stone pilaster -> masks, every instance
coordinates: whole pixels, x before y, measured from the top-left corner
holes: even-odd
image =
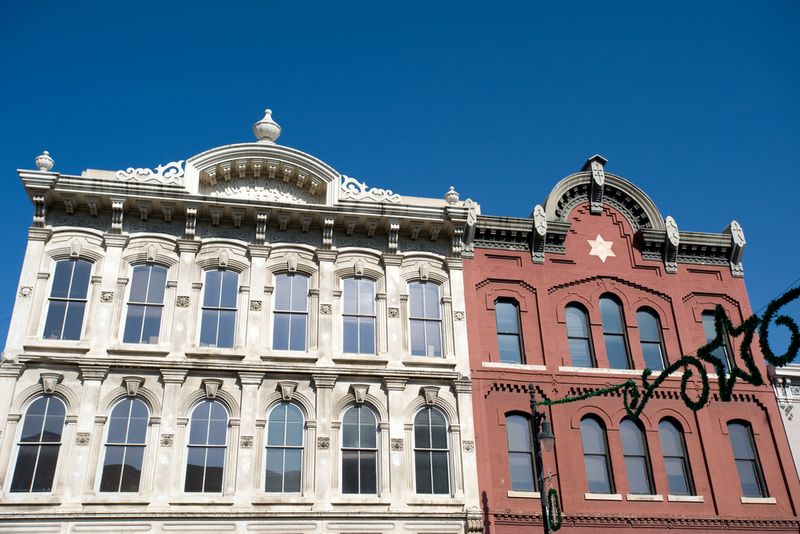
[[[196,307],[199,303],[196,302],[198,292],[193,290],[193,285],[196,255],[201,245],[200,241],[190,240],[178,240],[178,248],[180,254],[177,281],[177,296],[174,304],[175,311],[172,330],[171,349],[176,356],[188,347],[192,347],[196,345],[193,326]]]
[[[258,492],[258,483],[260,475],[255,468],[256,464],[256,456],[259,452],[254,447],[256,431],[256,420],[259,415],[258,390],[264,377],[264,373],[252,372],[239,372],[239,379],[241,386],[241,402],[240,437],[236,442],[232,442],[232,447],[238,447],[238,464],[236,469],[238,476],[236,481],[235,496],[241,500],[242,505],[248,504],[251,495]]]
[[[314,509],[330,509],[331,500],[335,490],[332,483],[334,471],[337,467],[333,465],[334,458],[331,441],[332,429],[331,421],[332,413],[332,393],[336,380],[336,376],[330,375],[313,375],[313,382],[316,393],[317,427],[317,443],[312,443],[308,445],[316,448],[316,476],[314,493],[315,497]]]
[[[412,444],[404,442],[405,434],[403,415],[406,407],[404,397],[407,380],[403,378],[384,378],[384,387],[387,393],[389,418],[389,446],[384,455],[389,458],[390,492],[394,506],[401,506],[405,493],[405,481],[409,471],[405,461],[406,457],[405,449]]]
[[[327,250],[318,250],[316,254],[319,264],[319,290],[318,303],[325,304],[331,304],[334,300],[333,292],[334,286],[334,265],[337,255],[337,251]],[[326,314],[318,313],[316,307],[311,307],[310,312],[317,316],[318,323],[316,329],[317,349],[321,360],[329,365],[333,364],[331,357],[333,350],[334,315],[330,313]],[[313,327],[313,317],[310,322]],[[311,303],[315,302],[312,297]]]
[[[188,373],[187,369],[162,369],[161,376],[163,385],[162,408],[159,443],[156,458],[156,468],[153,487],[153,501],[165,505],[173,488],[178,488],[181,481],[177,481],[180,477],[180,470],[174,466],[181,458],[179,448],[176,438],[178,425],[178,413],[182,386]]]
[[[401,311],[404,307],[401,301],[401,294],[407,294],[407,288],[401,278],[401,272],[402,256],[394,254],[384,254],[382,259],[385,270],[387,315],[386,334],[389,363],[389,367],[402,367],[402,360],[404,352],[405,328],[405,322]]]
[[[41,308],[46,285],[39,280],[37,274],[41,270],[46,271],[50,266],[42,266],[44,246],[51,234],[51,230],[40,228],[30,228],[28,234],[28,241],[24,258],[18,286],[15,295],[14,309],[10,320],[4,358],[8,359],[15,358],[21,352],[26,332],[35,333],[38,328],[41,313],[37,313]]]

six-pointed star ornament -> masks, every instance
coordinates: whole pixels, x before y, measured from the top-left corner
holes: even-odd
[[[616,257],[615,253],[611,250],[613,242],[604,240],[601,235],[598,234],[596,240],[587,240],[591,247],[590,255],[598,256],[604,264],[608,257]]]

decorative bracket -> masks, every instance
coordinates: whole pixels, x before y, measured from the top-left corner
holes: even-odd
[[[123,220],[125,204],[125,199],[111,199],[112,207],[111,232],[113,234],[118,234],[122,233],[123,225]]]
[[[266,230],[269,214],[269,212],[258,212],[256,216],[256,244],[263,245],[266,239]]]
[[[666,272],[672,274],[677,273],[677,255],[680,242],[680,238],[678,226],[675,220],[672,216],[668,216],[664,219],[666,230],[666,237],[664,245],[664,260]]]
[[[44,394],[51,394],[55,392],[56,386],[60,383],[63,378],[63,375],[59,373],[43,373],[39,376],[41,377],[42,389]]]
[[[291,401],[297,387],[298,383],[293,381],[281,381],[277,383],[281,393],[282,399],[285,401]]]
[[[591,171],[590,190],[590,212],[593,214],[602,214],[604,185],[605,178],[604,167],[608,160],[598,154],[589,158],[582,168],[582,171]]]
[[[420,393],[423,397],[426,405],[434,405],[438,397],[439,387],[433,386],[424,386],[420,388]]]
[[[185,234],[188,239],[195,239],[195,234],[197,218],[197,207],[186,207],[186,217]]]
[[[125,385],[128,396],[136,396],[140,387],[144,382],[144,380],[142,377],[132,376],[127,376],[122,378]]]
[[[222,380],[218,379],[203,379],[202,384],[206,393],[206,397],[209,399],[215,399],[217,395],[218,391],[222,384]]]
[[[743,255],[746,244],[744,233],[740,224],[734,220],[722,231],[731,235],[732,239],[732,244],[730,256],[730,265],[732,276],[737,277],[744,277],[744,272],[742,262]]]
[[[543,206],[537,204],[532,212],[533,224],[534,225],[532,235],[531,254],[533,263],[543,264],[545,260],[545,246],[547,230],[547,226],[546,213]]]
[[[363,404],[365,400],[366,395],[368,391],[369,385],[365,384],[351,384],[351,391],[354,396],[356,404]]]

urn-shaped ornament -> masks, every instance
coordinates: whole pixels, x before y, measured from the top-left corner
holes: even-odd
[[[46,149],[43,153],[35,158],[35,164],[39,171],[50,171],[54,165],[54,161]]]
[[[281,128],[272,118],[272,109],[266,109],[264,117],[253,125],[253,131],[259,143],[274,144],[281,132]]]

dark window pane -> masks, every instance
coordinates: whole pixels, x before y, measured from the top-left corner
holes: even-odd
[[[600,299],[600,304],[601,316],[604,333],[609,333],[624,334],[624,329],[620,306],[612,299],[604,297]]]
[[[624,337],[620,335],[607,335],[604,336],[608,359],[610,368],[615,369],[629,369],[627,350]]]
[[[495,305],[496,324],[498,333],[519,333],[518,309],[516,303],[505,301],[498,301]]]
[[[712,342],[716,337],[716,329],[714,313],[712,312],[705,312],[701,315],[705,334],[708,343]],[[723,344],[715,349],[712,353],[714,356],[721,360],[723,368],[726,372],[730,369],[728,351],[728,342],[725,334],[723,334]]]
[[[299,409],[292,405],[289,405],[286,429],[286,445],[294,446],[298,446],[302,445],[303,437],[303,419]]]
[[[208,448],[207,461],[204,492],[222,492],[223,471],[225,448]]]
[[[530,453],[509,453],[509,466],[512,483],[512,490],[517,491],[534,491],[534,482],[532,457]]]
[[[63,323],[66,313],[67,302],[63,301],[50,301],[48,311],[48,313],[43,334],[43,339],[61,339],[61,335],[63,326]]]
[[[575,367],[582,367],[589,368],[593,367],[592,355],[589,341],[584,339],[569,339],[569,345],[572,364]]]
[[[433,482],[433,493],[438,494],[445,494],[449,493],[449,481],[448,458],[448,453],[445,451],[433,451],[432,456]]]
[[[359,493],[359,472],[358,451],[342,450],[342,492],[348,494]]]
[[[663,370],[664,366],[662,352],[660,343],[642,343],[642,348],[644,360],[646,367],[652,370]]]
[[[291,301],[291,290],[292,280],[290,275],[286,274],[280,274],[275,277],[276,288],[275,286],[275,309],[280,310],[287,311],[291,309],[290,305]]]
[[[359,297],[358,312],[363,315],[375,315],[375,282],[371,280],[363,278],[359,280]]]
[[[425,302],[425,317],[433,319],[440,319],[440,307],[439,288],[436,284],[426,283],[424,284]]]
[[[306,328],[307,314],[292,314],[290,318],[291,325],[290,330],[291,335],[290,338],[290,350],[301,351],[306,350]]]
[[[578,308],[573,306],[568,306],[565,310],[568,337],[577,337],[588,338],[589,336],[588,323],[585,312]]]
[[[103,470],[100,487],[100,492],[117,492],[119,487],[122,471],[124,448],[123,446],[107,446],[106,451]]]
[[[200,343],[201,346],[216,346],[217,342],[217,335],[219,312],[218,310],[204,310],[202,312],[201,326]]]
[[[184,492],[203,492],[203,486],[206,448],[201,447],[190,447],[188,453],[186,476]]]
[[[236,312],[232,310],[221,310],[219,313],[219,319],[218,336],[216,346],[222,348],[230,348],[234,346],[235,330],[235,324]]]
[[[375,354],[375,335],[374,318],[363,318],[363,317],[359,319],[359,348],[358,352],[362,354]]]
[[[669,456],[681,456],[684,454],[682,441],[680,436],[680,432],[669,420],[664,420],[659,423],[659,434],[662,453]]]
[[[160,329],[162,308],[155,306],[149,306],[145,313],[144,325],[142,335],[142,343],[157,344],[159,336]]]
[[[629,492],[633,494],[652,494],[649,481],[649,474],[645,457],[628,457],[624,458],[629,487]]]
[[[342,425],[343,435],[343,447],[359,447],[359,434],[358,430],[359,428],[357,422],[349,422],[345,420]]]
[[[53,482],[55,474],[60,445],[42,445],[39,452],[39,456],[31,491],[36,492],[48,492],[52,490]]]
[[[644,455],[645,451],[642,434],[639,428],[631,420],[623,420],[620,425],[621,434],[623,449],[625,455]]]
[[[358,313],[358,286],[356,278],[348,278],[343,280],[343,312],[346,314],[352,314],[354,315]]]
[[[637,312],[637,322],[641,341],[660,342],[661,338],[659,324],[657,319],[649,310],[641,310]]]
[[[44,417],[47,400],[45,397],[40,397],[31,404],[25,417],[21,437],[21,442],[36,442],[40,441],[44,422]]]
[[[51,297],[60,298],[67,298],[69,295],[69,288],[72,276],[73,267],[75,262],[68,260],[57,261],[56,263],[51,290]]]
[[[506,424],[508,447],[509,451],[531,451],[532,444],[531,440],[530,423],[526,417],[515,415],[506,417]]]
[[[423,286],[418,282],[409,283],[409,302],[410,316],[413,317],[420,318],[424,317]]]
[[[606,454],[606,446],[605,431],[596,420],[589,418],[581,421],[581,434],[584,452],[587,454]]]
[[[128,305],[127,314],[123,339],[124,343],[139,343],[143,340],[141,339],[142,325],[144,320],[145,306],[137,305]]]
[[[299,492],[301,484],[301,473],[302,453],[302,449],[288,449],[285,453],[285,473],[284,492]]]
[[[190,444],[207,444],[208,426],[208,422],[210,415],[210,402],[204,401],[197,405],[192,414],[190,428]]]
[[[273,349],[278,350],[288,350],[289,346],[289,314],[279,313],[274,313]]]
[[[84,316],[85,302],[71,301],[67,306],[66,317],[64,323],[63,333],[61,339],[68,340],[79,340],[81,335],[82,325],[82,321]]]
[[[426,321],[426,352],[427,356],[439,357],[442,355],[441,336],[441,323],[438,321]]]
[[[162,304],[164,299],[164,295],[166,284],[167,268],[160,266],[152,266],[151,269],[147,300],[148,303],[157,304]]]
[[[39,445],[20,445],[11,486],[11,492],[26,492],[30,491],[32,480],[33,480],[34,470],[39,449]]]
[[[416,487],[417,493],[424,494],[432,493],[433,485],[431,477],[431,456],[429,451],[415,451],[415,465]]]
[[[74,268],[69,296],[72,299],[86,299],[88,292],[88,286],[91,268],[91,263],[79,260],[73,260]]]
[[[736,467],[739,475],[742,491],[742,495],[746,497],[760,497],[764,496],[761,491],[755,464],[755,462],[748,460],[736,460]]]
[[[284,453],[284,449],[268,448],[266,462],[266,481],[265,490],[268,492],[283,492],[283,473]]]
[[[129,298],[130,302],[142,303],[147,301],[147,296],[149,273],[150,269],[146,266],[141,265],[134,267],[131,280],[131,288]]]
[[[522,361],[519,339],[518,335],[498,334],[498,343],[500,359],[501,362],[514,363],[521,363]]]
[[[308,285],[308,279],[306,276],[294,275],[292,284],[291,305],[291,310],[301,312],[307,311]]]
[[[360,428],[360,446],[363,448],[377,448],[377,427],[374,419],[370,413],[362,413],[362,418]]]
[[[415,443],[415,447],[420,448],[431,448],[430,432],[430,428],[428,420],[428,412],[422,409],[415,418],[414,427]]]
[[[137,492],[139,488],[143,459],[144,447],[138,446],[130,446],[126,448],[125,465],[123,470],[120,491],[125,492]]]
[[[589,492],[596,493],[611,493],[611,488],[608,475],[606,460],[604,456],[584,456],[587,476]]]
[[[427,349],[425,339],[425,322],[420,320],[410,320],[410,337],[411,351],[412,355],[424,356],[428,353],[426,351]]]
[[[205,282],[203,306],[214,307],[219,307],[220,301],[220,294],[222,282],[222,271],[211,270],[210,271],[206,271]]]
[[[208,444],[211,445],[226,445],[227,427],[227,420],[212,420],[210,421]]]
[[[733,449],[735,458],[740,459],[753,459],[754,455],[752,445],[749,429],[743,425],[735,423],[732,423],[728,425],[729,434]]]
[[[665,457],[664,460],[669,489],[669,493],[675,495],[686,495],[690,494],[688,483],[686,478],[682,459],[674,457]]]
[[[220,300],[220,306],[226,308],[237,308],[238,284],[238,273],[231,271],[222,271],[222,288]]]

